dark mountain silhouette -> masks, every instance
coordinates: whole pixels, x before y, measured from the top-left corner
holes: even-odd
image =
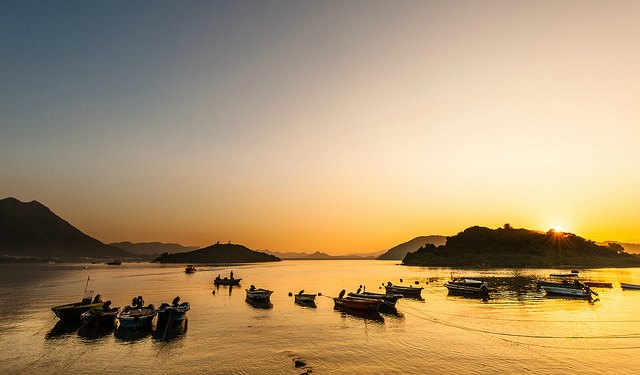
[[[442,245],[446,242],[446,237],[439,235],[432,235],[428,236],[423,236],[417,237],[411,240],[404,243],[398,245],[390,249],[376,259],[383,260],[402,260],[407,253],[415,251],[426,244],[430,243],[437,246]]]
[[[36,201],[26,203],[11,197],[0,200],[0,254],[11,257],[53,259],[69,261],[87,260],[86,258],[106,259],[131,257],[134,255],[119,248],[105,244],[87,235],[58,216],[45,206]]]
[[[120,242],[110,243],[109,245],[115,246],[135,254],[147,255],[151,255],[155,254],[158,255],[166,252],[171,253],[177,253],[195,250],[201,248],[197,246],[186,246],[176,243],[145,242],[141,243],[134,243],[126,241],[127,242]]]
[[[276,252],[272,251],[264,250],[264,252],[278,257],[282,259],[297,260],[310,260],[314,259],[319,260],[360,260],[373,259],[375,258],[371,253],[363,254],[333,255],[322,252],[317,251],[313,253],[297,252]]]
[[[477,226],[468,228],[454,236],[448,237],[445,245],[437,246],[428,244],[404,257],[403,264],[410,265],[457,267],[479,266],[484,267],[558,267],[567,266],[590,267],[625,267],[640,266],[640,256],[625,253],[622,246],[615,244],[602,246],[574,234],[554,231],[542,232],[523,229],[516,229],[507,224],[503,228],[493,229]]]
[[[262,262],[281,261],[278,257],[264,253],[251,250],[244,246],[237,244],[222,244],[218,243],[202,249],[186,252],[173,254],[165,253],[153,261],[163,263],[245,263]]]
[[[597,244],[604,246],[607,246],[612,243],[618,244],[622,246],[625,250],[626,252],[631,253],[640,254],[640,244],[638,243],[629,243],[614,241],[605,241]]]

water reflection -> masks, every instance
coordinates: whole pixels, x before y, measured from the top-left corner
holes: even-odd
[[[182,337],[186,333],[188,326],[188,319],[181,321],[173,322],[169,322],[165,324],[159,324],[153,332],[153,338],[158,341],[171,341]]]
[[[73,323],[65,322],[61,321],[57,321],[53,328],[45,335],[45,338],[49,340],[55,339],[69,335],[76,332],[80,328],[81,324],[79,322]]]
[[[120,326],[114,331],[114,336],[118,339],[124,341],[135,341],[139,340],[148,336],[152,333],[152,328],[125,328]]]
[[[334,309],[341,314],[341,316],[345,317],[349,316],[358,318],[366,320],[371,320],[380,323],[384,323],[384,317],[380,313],[376,311],[372,311],[360,310],[343,307],[334,307]]]

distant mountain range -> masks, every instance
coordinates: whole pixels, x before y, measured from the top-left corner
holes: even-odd
[[[629,253],[640,254],[640,244],[638,243],[627,243],[615,241],[604,241],[597,244],[600,244],[598,245],[606,246],[610,243],[615,243],[621,245],[625,250],[625,251]]]
[[[218,243],[205,248],[192,251],[172,254],[164,253],[153,261],[163,263],[244,263],[281,261],[281,259],[275,256],[261,252],[254,251],[244,246],[237,244],[222,244]]]
[[[376,259],[383,260],[403,260],[407,253],[416,251],[424,245],[429,243],[437,246],[444,245],[446,242],[447,237],[439,235],[431,235],[427,236],[423,236],[417,237],[411,240],[404,243],[398,245],[388,250],[383,254]]]
[[[615,243],[603,246],[571,233],[550,231],[546,232],[512,228],[509,224],[502,228],[494,229],[477,226],[468,228],[454,236],[447,237],[446,244],[439,246],[428,244],[413,252],[406,254],[402,264],[439,267],[605,267],[640,267],[640,256],[627,253],[621,245]]]
[[[127,242],[118,242],[110,243],[109,245],[118,247],[132,253],[144,255],[158,255],[166,252],[175,253],[185,252],[195,250],[201,248],[198,246],[186,246],[176,243],[147,242],[139,243],[134,243],[126,241]]]
[[[297,252],[279,252],[264,250],[264,252],[278,257],[282,259],[297,260],[323,260],[321,259],[332,260],[349,259],[354,260],[375,259],[375,256],[379,254],[379,252],[375,253],[355,254],[351,254],[338,256],[331,255],[323,252],[317,251],[313,253]]]
[[[77,261],[90,259],[106,259],[135,257],[131,253],[117,247],[105,244],[98,240],[89,236],[58,216],[45,206],[37,201],[22,202],[15,198],[10,197],[0,200],[0,254],[7,258],[32,258],[71,261]]]

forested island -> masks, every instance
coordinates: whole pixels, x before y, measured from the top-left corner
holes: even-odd
[[[237,244],[223,244],[217,243],[208,247],[192,251],[172,254],[168,253],[164,253],[159,257],[154,260],[154,262],[165,263],[242,263],[265,262],[280,261],[281,259],[275,256],[261,252],[254,251],[244,246]]]
[[[571,233],[551,231],[545,232],[513,228],[508,224],[501,228],[493,229],[477,226],[468,228],[454,236],[448,237],[444,245],[436,246],[432,244],[426,244],[414,252],[408,253],[403,260],[404,265],[455,267],[561,267],[565,266],[594,267],[633,267],[640,266],[640,256],[626,253],[623,247],[615,243],[604,246]]]

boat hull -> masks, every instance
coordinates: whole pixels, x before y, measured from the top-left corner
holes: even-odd
[[[383,301],[379,299],[371,299],[351,297],[343,298],[334,297],[334,308],[337,309],[346,308],[346,309],[366,311],[372,311],[377,312],[379,307]]]
[[[94,332],[106,331],[115,328],[115,324],[116,318],[121,308],[113,308],[101,311],[97,310],[90,310],[81,315],[82,324],[79,332],[80,334]]]
[[[640,284],[639,284],[621,283],[621,287],[624,289],[633,290],[640,290]]]
[[[316,295],[314,294],[296,294],[294,297],[294,301],[299,304],[306,305],[315,305],[315,299]]]
[[[559,287],[547,286],[543,288],[548,295],[557,296],[564,296],[578,298],[591,298],[591,292],[583,289],[569,288]]]
[[[241,278],[237,279],[232,279],[224,278],[222,279],[214,279],[214,285],[233,286],[235,286],[240,285]]]
[[[191,309],[188,301],[177,306],[160,307],[157,312],[158,320],[158,324],[174,323],[183,321],[187,319],[187,312]]]
[[[270,302],[270,297],[273,291],[262,289],[256,289],[254,290],[246,289],[246,301],[252,303],[265,303],[265,304]]]
[[[139,308],[126,308],[118,314],[117,318],[119,323],[119,327],[123,329],[150,329],[157,313],[153,305],[148,305],[150,306]]]
[[[75,303],[58,306],[51,308],[55,315],[62,321],[69,323],[74,323],[80,322],[80,318],[82,314],[92,309],[97,310],[102,310],[103,302],[86,304],[86,303],[79,302]]]

